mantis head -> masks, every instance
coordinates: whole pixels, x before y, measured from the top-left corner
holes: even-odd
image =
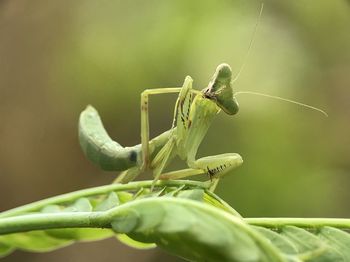
[[[227,64],[223,63],[218,66],[207,88],[202,91],[204,96],[209,99],[214,101],[218,107],[220,107],[226,114],[233,115],[237,113],[239,109],[238,103],[233,93],[232,82],[232,72],[231,67]]]

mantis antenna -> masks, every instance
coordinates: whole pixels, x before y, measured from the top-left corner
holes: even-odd
[[[249,94],[261,96],[280,100],[291,103],[320,112],[321,113],[328,118],[328,114],[324,111],[316,107],[315,107],[299,102],[289,99],[277,96],[260,93],[251,91],[239,91],[235,93],[234,92],[234,96],[242,94]],[[254,28],[253,34],[249,44],[248,50],[245,56],[242,64],[237,74],[233,80],[232,79],[232,83],[236,81],[237,81],[243,70],[247,62],[249,56],[251,52],[255,38],[258,26],[260,22],[264,6],[264,3],[262,3],[261,6],[257,20],[255,25]]]
[[[313,110],[317,111],[321,113],[325,116],[328,117],[328,114],[324,111],[316,107],[312,106],[299,102],[289,99],[277,96],[261,93],[250,91],[239,91],[233,94],[236,96],[242,94],[248,94],[261,96],[271,98],[280,100],[298,105]]]
[[[249,55],[251,52],[253,45],[257,30],[258,26],[259,25],[263,10],[264,5],[262,2],[261,6],[257,20],[255,25],[254,28],[253,34],[250,41],[249,45],[248,50],[243,60],[243,62],[237,74],[233,80],[232,79],[232,83],[236,81],[239,77],[241,74],[247,62]]]

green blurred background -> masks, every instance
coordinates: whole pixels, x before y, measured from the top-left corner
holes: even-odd
[[[186,75],[192,75],[196,89],[205,88],[218,63],[228,62],[237,74],[246,54],[260,7],[261,1],[231,1],[227,0],[197,1],[105,1],[58,1],[2,0],[0,6],[0,211],[47,197],[83,188],[110,183],[116,174],[101,171],[86,160],[79,147],[77,137],[77,123],[79,114],[87,104],[92,104],[98,109],[111,136],[124,145],[133,145],[140,142],[140,129],[139,94],[146,88],[181,86]],[[216,191],[244,216],[350,217],[349,201],[350,168],[350,3],[344,0],[292,1],[264,0],[265,7],[255,39],[254,46],[241,77],[235,84],[235,90],[248,90],[287,97],[325,109],[329,114],[328,119],[316,112],[279,101],[246,95],[238,97],[241,107],[238,115],[231,117],[222,113],[214,121],[199,151],[198,157],[229,152],[239,152],[244,158],[244,165],[225,178]],[[14,253],[2,261],[165,261],[179,261],[159,250],[139,251],[123,246],[114,239],[99,242],[78,244],[46,254]],[[151,136],[170,128],[175,95],[151,97]]]

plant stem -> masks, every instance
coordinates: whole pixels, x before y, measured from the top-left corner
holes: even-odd
[[[335,227],[341,229],[350,229],[350,219],[334,218],[247,218],[243,219],[249,224],[252,225],[265,227],[273,229],[277,229],[281,228],[285,226],[295,226],[309,229],[318,228],[322,227],[327,226]]]
[[[104,194],[114,191],[114,192],[121,191],[134,190],[138,190],[141,188],[149,188],[152,186],[153,180],[149,181],[143,181],[131,182],[127,184],[113,184],[104,186],[96,187],[80,190],[73,192],[60,195],[42,200],[25,205],[9,210],[0,213],[0,218],[2,218],[19,215],[28,212],[32,212],[37,211],[47,205],[57,204],[62,203],[68,202],[72,202],[78,198]],[[205,189],[209,189],[210,183],[206,182],[202,182],[185,180],[158,180],[154,187],[175,186],[183,186],[181,185],[196,187],[200,187]]]
[[[105,216],[104,212],[95,212],[92,214],[89,212],[68,212],[64,213],[38,214],[25,215],[13,217],[4,218],[0,219],[0,235],[3,234],[23,232],[34,230],[42,230],[64,228],[90,228],[103,228],[110,227],[110,223],[105,223]]]

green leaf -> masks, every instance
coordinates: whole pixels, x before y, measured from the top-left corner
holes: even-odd
[[[260,227],[254,227],[262,234],[271,241],[271,243],[279,249],[285,256],[290,258],[293,261],[311,261],[315,262],[336,261],[344,261],[342,262],[350,261],[350,234],[338,229],[326,226],[317,229],[310,227],[307,231],[306,229],[294,226],[284,226],[279,228],[277,232],[273,230]]]
[[[180,191],[177,195],[177,197],[181,198],[185,198],[199,201],[203,201],[204,197],[204,190],[202,189],[193,189],[189,190],[184,190]]]
[[[45,206],[41,211],[43,213],[54,213],[61,212],[62,210],[59,205],[47,205],[49,206]]]
[[[232,214],[233,215],[242,218],[242,216],[234,209],[230,206],[224,201],[212,192],[206,190],[205,192],[204,199],[203,197],[204,202],[221,209]]]
[[[350,261],[350,234],[341,230],[327,226],[320,229],[318,233],[318,237],[326,242],[330,246],[334,248],[334,250],[341,254],[343,258],[342,262],[343,261]]]
[[[60,239],[64,239],[78,241],[93,241],[100,240],[113,236],[114,234],[111,230],[107,229],[83,228],[65,228],[63,229],[53,229],[45,230],[46,234],[52,237]]]
[[[116,234],[116,238],[121,242],[124,243],[124,244],[137,249],[151,249],[156,247],[156,244],[152,243],[145,243],[137,241],[129,237],[128,235],[124,234]]]
[[[130,194],[132,193],[121,191],[123,192],[117,192],[117,195],[119,199],[121,204],[127,203],[128,202],[132,200],[133,198],[133,194]]]
[[[297,254],[298,252],[298,250],[296,246],[292,242],[285,238],[281,235],[274,231],[266,228],[260,227],[253,227],[257,230],[267,238],[279,249],[284,253],[289,254]]]
[[[94,211],[104,211],[110,209],[119,205],[120,203],[119,197],[118,196],[115,192],[111,192],[106,199],[98,204],[94,209]]]
[[[66,212],[88,212],[92,211],[92,206],[90,202],[87,198],[79,198],[73,205],[69,206],[63,210]]]
[[[4,235],[0,236],[0,242],[4,242],[11,247],[34,252],[45,252],[69,245],[74,241],[65,239],[60,239],[53,237],[49,236],[49,235],[42,231],[31,231],[31,232],[12,234]]]
[[[0,258],[4,257],[8,255],[14,251],[16,249],[12,246],[7,244],[2,243],[1,240],[1,235],[0,238]]]
[[[85,229],[77,228],[74,229],[70,228],[65,228],[63,229],[53,229],[45,230],[45,232],[48,236],[53,237],[58,239],[80,241],[94,241],[104,239],[113,236],[114,234],[111,230],[105,229],[83,228]],[[90,212],[92,208],[89,199],[85,198],[81,198],[76,201],[70,206],[63,208],[57,205],[49,205],[45,207],[40,211],[43,213],[48,213],[71,212]],[[119,204],[119,200],[116,194],[112,191],[105,200],[99,203],[95,209],[98,209],[95,211],[103,210],[107,210],[116,206]]]
[[[256,231],[242,220],[218,209],[197,201],[185,199],[165,197],[167,198],[145,199],[133,202],[123,209],[121,214],[115,214],[113,217],[112,227],[117,233],[121,230],[133,239],[143,242],[155,243],[160,247],[176,255],[190,260],[201,261],[285,261],[275,248],[267,243],[263,237]],[[125,222],[126,214],[130,214],[133,222],[131,226],[125,227]]]
[[[119,233],[127,233],[132,232],[135,227],[137,226],[138,222],[138,213],[133,211],[134,210],[128,210],[124,212],[118,214],[118,216],[114,218],[111,222],[111,225],[114,230]]]

